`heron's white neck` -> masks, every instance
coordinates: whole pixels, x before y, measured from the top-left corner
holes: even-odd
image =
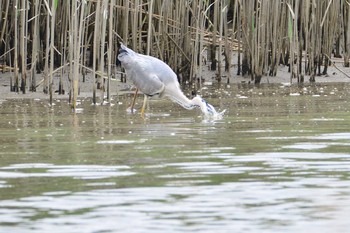
[[[204,116],[212,118],[221,119],[223,114],[224,114],[225,110],[224,111],[220,113],[216,111],[214,107],[199,96],[197,96],[192,99],[187,98],[182,92],[181,89],[179,92],[179,88],[173,88],[168,86],[164,91],[163,94],[168,97],[173,101],[177,103],[186,109],[192,109],[198,107],[200,108]]]
[[[173,93],[168,95],[169,98],[180,105],[184,108],[190,110],[195,108],[198,107],[200,108],[203,114],[207,116],[212,114],[216,112],[213,106],[209,104],[199,96],[197,96],[192,99],[187,98],[182,92],[176,92],[176,94]]]
[[[169,98],[173,101],[177,103],[183,107],[184,108],[190,110],[196,107],[200,107],[200,105],[198,105],[197,101],[193,101],[193,98],[192,100],[186,97],[182,92],[179,92],[175,94],[177,95],[168,95]]]

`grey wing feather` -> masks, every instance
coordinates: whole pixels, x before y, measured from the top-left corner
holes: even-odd
[[[148,76],[136,75],[133,81],[134,85],[143,93],[150,96],[156,95],[162,93],[164,89],[164,85],[159,79],[156,75],[150,74],[146,75]]]
[[[173,87],[180,90],[179,84],[177,80],[177,76],[169,66],[162,61],[154,57],[136,53],[130,49],[123,45],[121,45],[120,53],[118,57],[126,71],[127,75],[133,82],[136,87],[142,92],[147,95],[154,95],[158,94],[163,95],[169,95],[174,94],[171,89],[168,91],[169,87]]]
[[[164,89],[164,84],[159,78],[153,71],[151,65],[150,65],[148,60],[143,59],[142,57],[137,56],[134,58],[134,62],[135,62],[130,74],[130,77],[134,84],[139,90],[145,94],[150,96],[162,93]]]

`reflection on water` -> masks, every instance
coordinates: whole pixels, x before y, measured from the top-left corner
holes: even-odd
[[[329,84],[304,86],[268,85],[257,87],[245,85],[233,85],[219,88],[209,96],[210,88],[202,95],[218,109],[227,109],[224,119],[217,121],[206,121],[195,111],[188,111],[166,100],[151,101],[146,120],[141,119],[138,114],[128,114],[125,109],[127,99],[123,96],[119,101],[124,104],[93,106],[89,99],[81,99],[79,107],[81,111],[75,115],[70,113],[67,102],[59,99],[50,107],[45,100],[0,100],[0,229],[7,232],[192,232],[346,232],[350,225],[347,219],[350,208],[350,135],[349,96],[350,84]]]

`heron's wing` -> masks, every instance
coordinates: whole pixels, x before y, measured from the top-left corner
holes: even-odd
[[[164,62],[159,59],[154,57],[141,54],[138,54],[138,58],[143,60],[145,66],[144,66],[148,73],[148,71],[150,71],[157,75],[157,76],[160,80],[162,82],[167,86],[169,84],[173,85],[173,83],[177,83],[178,82],[177,77],[173,70]]]
[[[135,79],[133,81],[135,85],[140,91],[149,96],[152,96],[160,94],[164,91],[165,86],[159,79],[156,75],[152,74],[146,74],[145,76],[141,76],[137,75]]]
[[[162,93],[164,89],[164,84],[160,79],[158,75],[156,74],[152,68],[152,63],[151,65],[152,60],[146,59],[145,58],[140,56],[136,56],[133,60],[134,65],[132,69],[130,78],[131,78],[135,86],[142,92],[147,95],[151,96]]]

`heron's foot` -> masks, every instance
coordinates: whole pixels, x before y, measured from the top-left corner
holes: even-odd
[[[140,114],[141,114],[141,118],[145,119],[145,110],[146,109],[142,108]]]
[[[130,106],[126,109],[127,113],[129,113],[133,114],[137,112],[138,111],[131,106]]]

